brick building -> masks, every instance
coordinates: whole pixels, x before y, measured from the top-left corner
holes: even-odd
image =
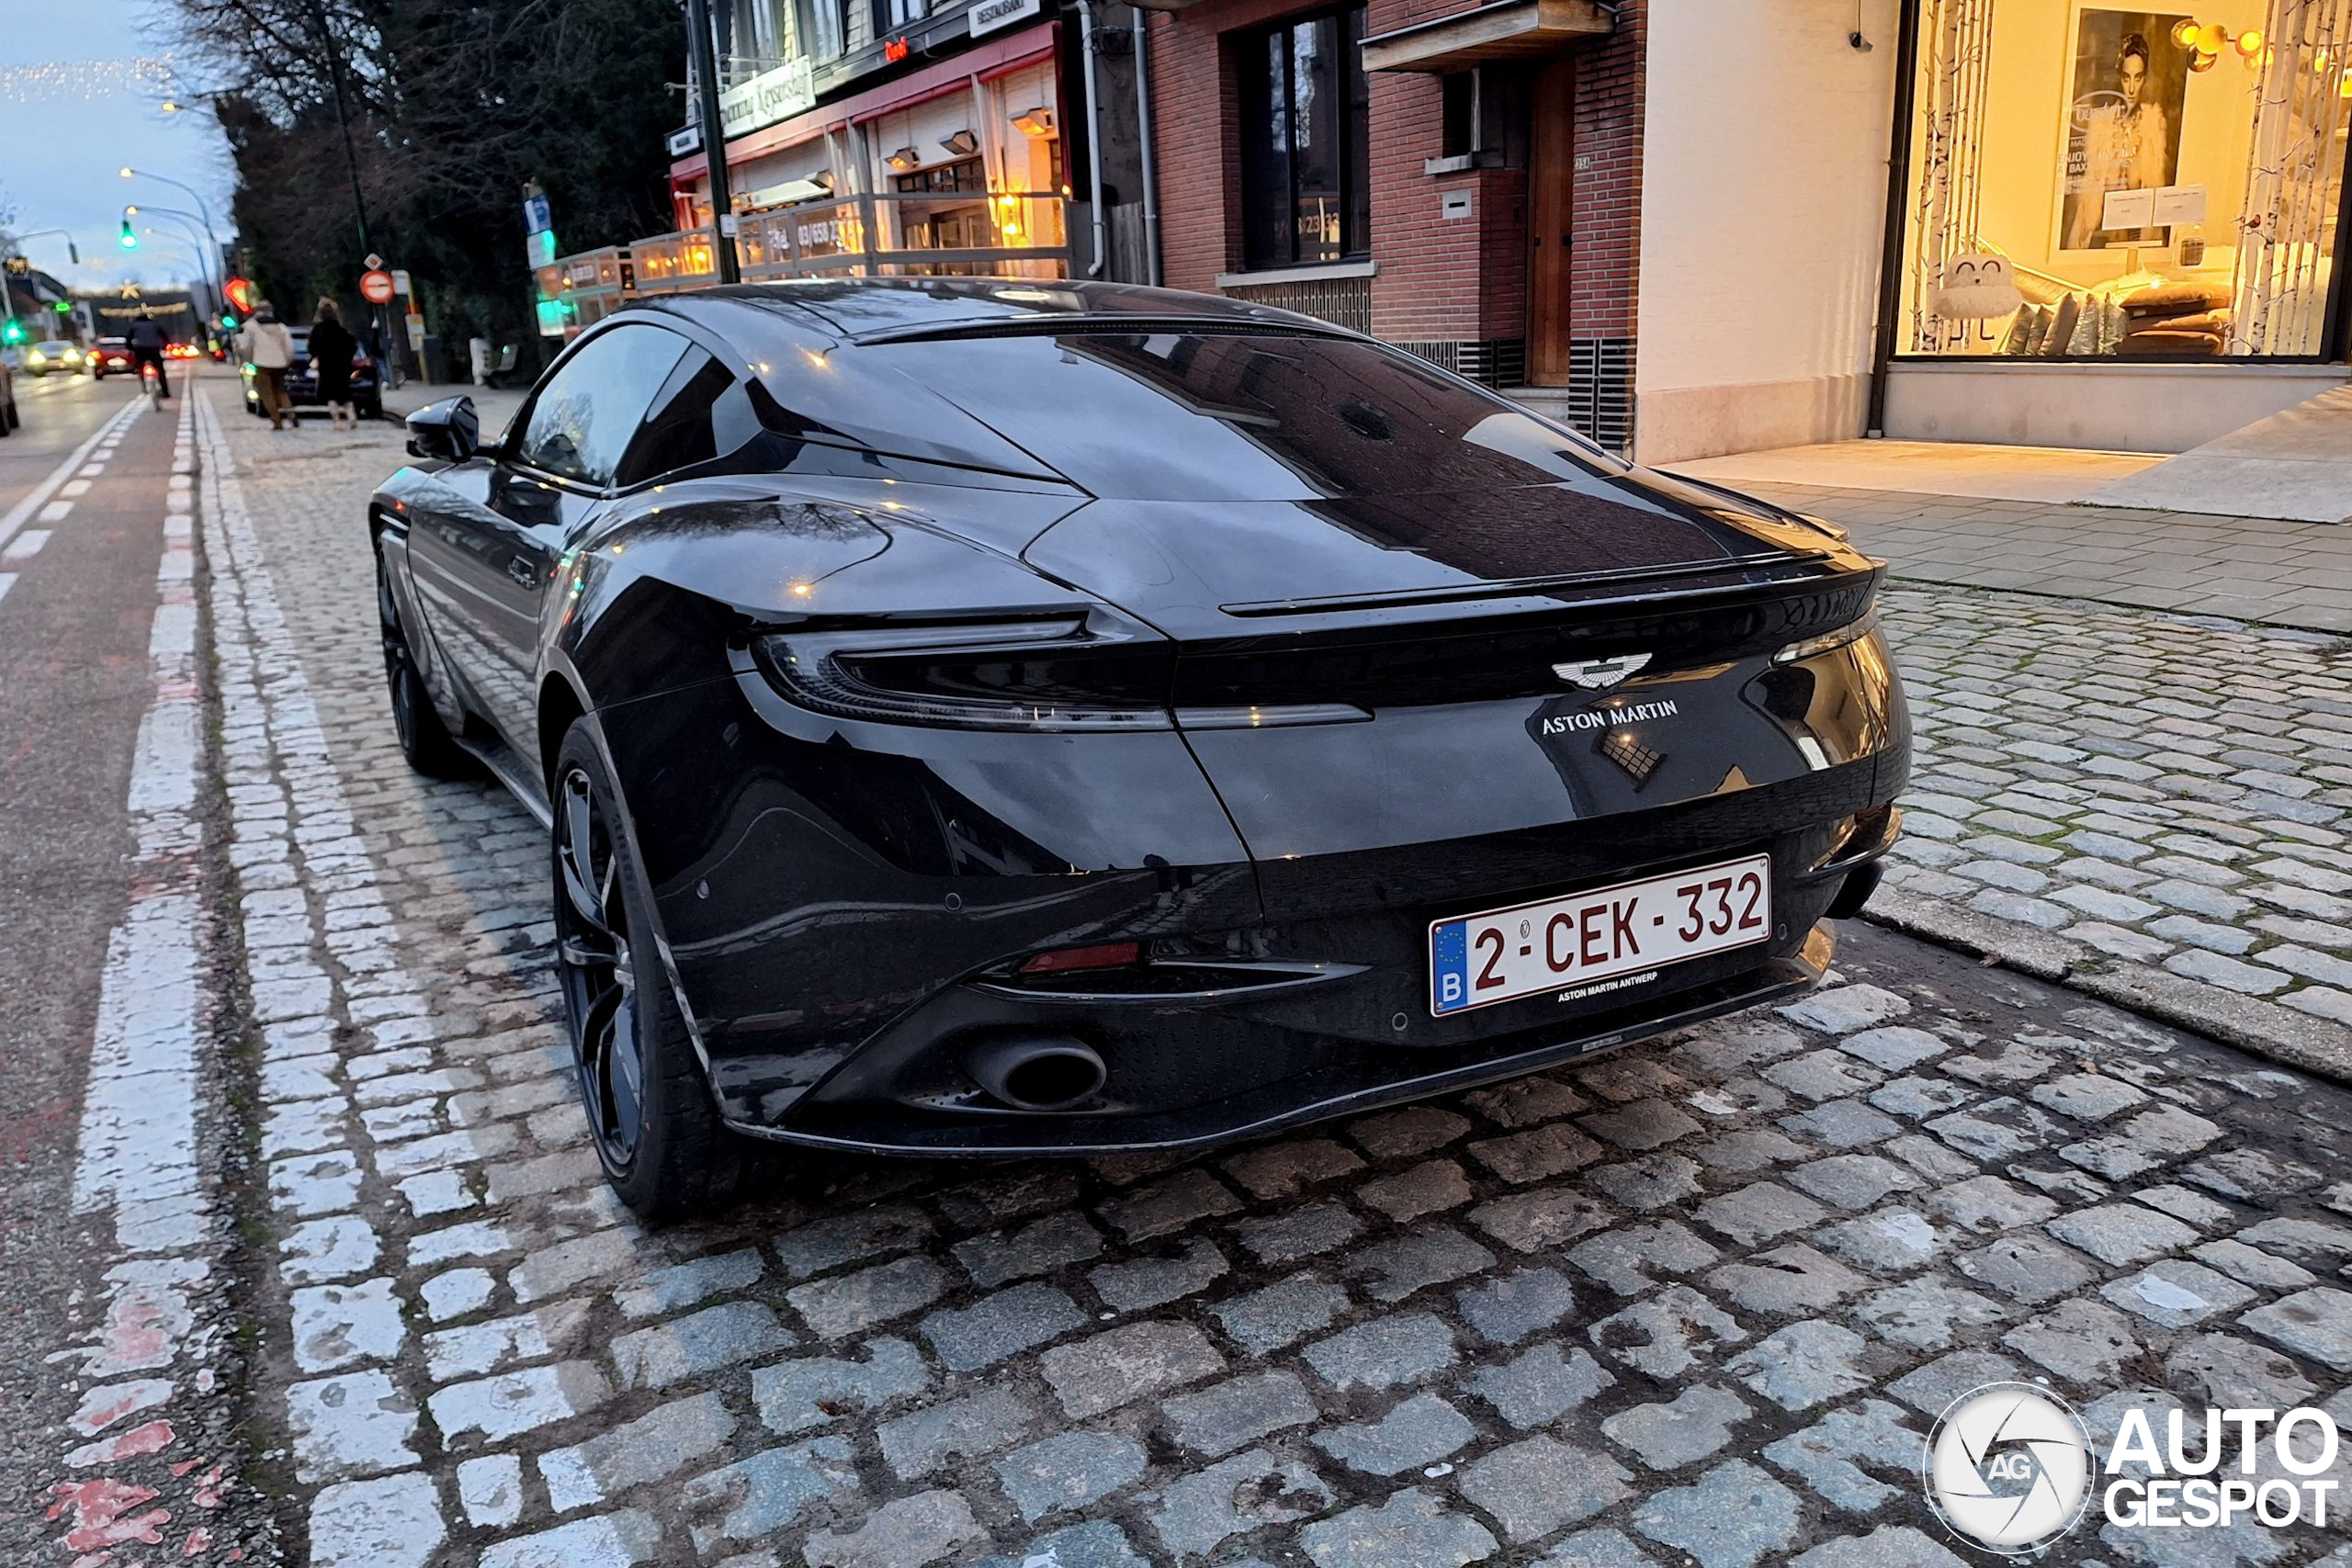
[[[1149,0],[1148,56],[1164,278],[1317,314],[1397,342],[1653,462],[1864,435],[2180,451],[2344,383],[2352,343],[2352,295],[2336,260],[2352,243],[2352,0],[2211,0],[2195,15],[2060,0]]]
[[[1202,0],[1153,17],[1148,30],[1165,281],[1298,309],[1371,332],[1494,386],[1519,389],[1612,446],[1629,442],[1638,282],[1645,0],[1383,0],[1303,8],[1293,0]]]

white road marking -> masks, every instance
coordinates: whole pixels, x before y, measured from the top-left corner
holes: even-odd
[[[0,572],[0,598],[4,598],[17,579],[18,574],[12,572]]]
[[[120,438],[120,433],[140,405],[140,400],[132,399],[72,453],[41,482],[0,517],[0,545],[5,545],[33,516],[102,444]],[[61,520],[71,504],[62,502],[64,509],[52,515],[43,511],[40,520],[47,523]]]
[[[29,529],[25,531],[0,551],[0,561],[19,561],[28,559],[39,552],[51,536],[51,529]]]
[[[103,459],[85,464],[77,472],[78,477],[85,479],[94,479],[102,475],[104,470],[104,461]]]
[[[76,1383],[96,1384],[141,1371],[152,1377],[79,1390],[85,1413],[59,1437],[87,1437],[129,1411],[160,1408],[164,1415],[116,1438],[58,1451],[46,1475],[52,1519],[69,1513],[85,1526],[116,1496],[139,1489],[104,1471],[174,1449],[173,1402],[186,1389],[201,1395],[217,1387],[208,1361],[211,1332],[198,1325],[198,1304],[219,1293],[211,1277],[210,1196],[199,1159],[198,1118],[208,1087],[200,1049],[213,976],[198,934],[204,929],[200,856],[205,833],[198,811],[206,733],[198,656],[195,570],[186,518],[167,523],[149,648],[153,695],[140,726],[126,803],[137,842],[128,911],[107,943],[83,1106],[71,1203],[74,1213],[100,1219],[104,1287],[94,1307],[99,1321],[51,1362],[79,1362]],[[182,1518],[168,1538],[159,1534],[173,1512],[159,1508],[145,1516],[169,1557],[197,1556],[209,1542],[199,1516]],[[219,1483],[217,1468],[196,1489]]]
[[[58,493],[62,496],[69,498],[77,498],[85,493],[92,488],[92,481],[85,479],[74,479],[62,485]]]
[[[73,511],[74,503],[69,501],[53,501],[42,508],[39,514],[39,521],[45,523],[62,522]]]

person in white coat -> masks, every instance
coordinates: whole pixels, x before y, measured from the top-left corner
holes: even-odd
[[[243,358],[255,368],[257,396],[274,431],[284,429],[284,419],[291,411],[286,389],[286,378],[295,354],[290,333],[277,318],[273,304],[265,299],[256,303],[254,314],[241,334],[240,350]]]

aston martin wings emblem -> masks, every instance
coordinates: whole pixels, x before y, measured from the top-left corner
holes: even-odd
[[[1583,689],[1598,690],[1615,685],[1646,666],[1650,659],[1647,653],[1633,653],[1608,659],[1556,663],[1552,666],[1553,672],[1569,685]]]

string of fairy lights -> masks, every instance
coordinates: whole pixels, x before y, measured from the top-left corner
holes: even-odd
[[[73,100],[98,100],[128,92],[147,96],[168,96],[174,89],[177,74],[170,56],[139,56],[123,59],[95,61],[59,61],[0,65],[0,103],[24,105]]]

